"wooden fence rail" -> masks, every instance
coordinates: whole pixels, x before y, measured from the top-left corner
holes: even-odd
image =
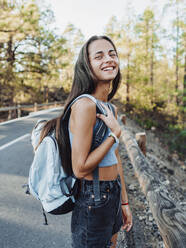
[[[143,192],[148,200],[151,211],[156,222],[158,226],[159,230],[164,242],[165,248],[186,248],[186,212],[182,211],[178,203],[175,202],[171,197],[164,184],[160,181],[158,173],[150,166],[149,162],[144,155],[146,150],[142,152],[139,147],[136,140],[122,123],[123,117],[121,117],[120,121],[122,128],[122,134],[121,138],[125,145],[128,154],[141,187]],[[141,135],[144,136],[144,133]]]
[[[38,111],[39,108],[49,106],[55,105],[53,106],[57,107],[57,105],[64,103],[62,102],[56,102],[58,101],[54,102],[41,104],[35,103],[32,105],[22,105],[18,104],[17,106],[5,107],[0,108],[0,112],[4,112],[8,111],[9,112],[8,119],[8,120],[11,119],[12,113],[12,111],[17,110],[17,117],[20,118],[21,116],[21,110],[27,109],[31,109],[35,112]]]

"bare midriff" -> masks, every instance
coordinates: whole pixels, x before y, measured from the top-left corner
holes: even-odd
[[[102,181],[109,181],[114,180],[116,179],[118,175],[117,164],[114,165],[105,167],[99,167],[99,180]],[[93,173],[92,173],[88,174],[88,175],[84,177],[84,179],[89,180],[93,180]]]

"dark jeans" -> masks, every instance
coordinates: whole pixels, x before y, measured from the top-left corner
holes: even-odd
[[[123,223],[122,219],[121,204],[121,188],[119,179],[112,181],[100,181],[100,193],[101,199],[96,205],[94,200],[93,185],[93,181],[83,180],[82,183],[83,184],[77,200],[75,204],[75,207],[72,213],[71,229],[72,231],[72,242],[73,248],[103,248],[110,247],[112,235],[118,232]]]

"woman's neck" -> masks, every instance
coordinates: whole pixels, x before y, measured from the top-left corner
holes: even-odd
[[[106,82],[107,83],[102,82],[100,83],[98,83],[98,84],[95,91],[92,95],[97,99],[101,101],[106,102],[108,101],[108,96],[110,92],[110,83]]]

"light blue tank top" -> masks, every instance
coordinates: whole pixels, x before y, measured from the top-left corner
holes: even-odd
[[[116,144],[115,142],[110,149],[102,160],[98,165],[98,167],[106,167],[114,165],[118,163],[117,157],[116,156],[115,151],[118,146],[117,142]],[[69,135],[71,147],[72,147],[73,134],[71,132],[69,127]],[[104,137],[102,143],[108,136],[109,132],[111,132],[109,128],[108,128],[106,133]],[[95,133],[96,127],[98,123],[97,119],[96,122],[96,123],[93,130],[93,133]],[[70,121],[69,122],[70,124]]]

